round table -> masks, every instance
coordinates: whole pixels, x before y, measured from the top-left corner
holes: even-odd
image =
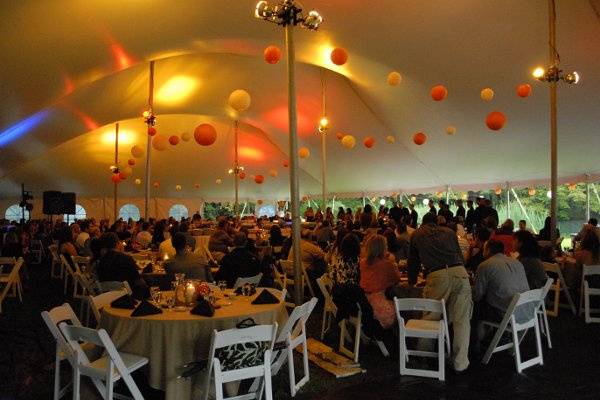
[[[149,361],[148,376],[149,383],[153,388],[165,391],[165,400],[200,398],[205,375],[201,374],[190,380],[177,379],[183,365],[190,362],[208,358],[213,329],[218,331],[234,328],[240,321],[250,317],[258,324],[272,324],[276,321],[281,328],[288,316],[284,303],[261,305],[252,305],[255,295],[250,297],[238,296],[230,305],[216,309],[214,317],[204,317],[191,314],[189,310],[179,311],[164,309],[162,314],[140,317],[130,317],[132,310],[105,307],[101,316],[100,327],[106,329],[118,350],[147,357]],[[280,297],[280,291],[273,289],[269,289],[275,296]]]

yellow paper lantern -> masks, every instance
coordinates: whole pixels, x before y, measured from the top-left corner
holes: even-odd
[[[345,135],[342,139],[341,144],[342,142],[343,147],[348,148],[346,149],[351,149],[355,146],[356,142],[356,139],[351,135]]]
[[[182,186],[180,185],[176,185],[175,189],[177,190],[175,191],[180,191],[182,190]]]
[[[436,192],[436,196],[439,198],[440,198],[444,195],[443,194],[441,191],[437,191],[439,192]]]
[[[144,156],[144,152],[143,148],[137,145],[134,145],[131,149],[131,153],[134,158],[141,158]]]
[[[222,184],[222,180],[219,178],[217,179],[216,179],[215,183],[218,185]]]
[[[191,135],[189,132],[185,132],[181,134],[181,141],[182,139],[185,143],[186,142],[190,141],[192,136]]]
[[[489,88],[485,88],[481,90],[480,95],[481,99],[485,101],[490,101],[492,100],[494,96],[494,92],[493,89]]]
[[[153,137],[152,142],[152,146],[155,150],[159,151],[163,151],[167,149],[169,143],[167,137],[159,134],[158,134]]]
[[[463,200],[467,200],[468,198],[468,197],[467,193],[462,193],[461,198]]]
[[[278,175],[278,171],[274,169],[271,169],[269,172],[270,176],[273,177],[277,177]]]
[[[455,134],[456,132],[456,128],[453,126],[448,126],[446,129],[446,134],[451,136]]]
[[[395,136],[391,135],[387,135],[389,136],[386,136],[386,141],[391,144],[395,143]]]
[[[140,178],[136,178],[134,182],[135,182],[136,185],[141,185],[142,182]]]
[[[536,193],[536,189],[532,187],[533,188],[529,188],[528,191],[529,196],[534,196]]]
[[[416,196],[411,196],[410,200],[412,200],[410,201],[414,203],[417,199]]]
[[[400,84],[402,80],[402,77],[400,73],[396,71],[393,71],[388,74],[387,81],[388,85],[392,86],[396,86]]]
[[[298,151],[298,156],[303,159],[308,158],[310,155],[310,151],[309,149],[305,147],[301,147]]]
[[[242,89],[239,89],[232,92],[229,97],[228,102],[229,106],[235,110],[241,112],[249,108],[251,103],[251,99],[250,94],[246,91]]]
[[[502,189],[500,187],[496,187],[495,189],[495,193],[496,195],[500,195],[502,193]]]
[[[573,191],[576,190],[577,186],[577,184],[575,183],[568,183],[568,189],[569,191]]]

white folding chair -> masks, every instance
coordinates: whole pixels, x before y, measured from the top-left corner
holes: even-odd
[[[224,400],[223,385],[227,383],[252,378],[261,378],[258,390],[240,396],[226,397],[230,399],[259,399],[262,395],[263,390],[267,400],[272,400],[271,375],[271,367],[272,351],[277,331],[277,322],[273,325],[260,325],[246,328],[225,330],[219,332],[214,329],[209,355],[204,395],[204,400],[208,398],[211,377],[214,377],[216,400]],[[235,353],[241,349],[248,350],[252,349],[256,352],[251,356],[247,355],[243,358],[244,362],[238,362],[240,355]]]
[[[72,267],[65,256],[66,255],[60,254],[59,257],[61,261],[62,267],[62,271],[64,271],[63,277],[64,279],[64,295],[67,295],[67,289],[70,278],[73,283],[75,286],[75,281],[74,277],[75,271],[76,265],[74,262],[73,264],[75,267]]]
[[[404,298],[400,299],[395,297],[394,302],[399,328],[399,349],[400,375],[406,375],[437,378],[443,382],[445,379],[445,353],[450,354],[450,341],[445,304],[443,299],[439,300],[419,298]],[[412,368],[408,368],[406,365],[410,355],[438,358],[438,370],[432,370]],[[438,340],[438,347],[437,351],[414,350],[408,349],[406,341],[407,337]],[[441,316],[439,320],[417,319],[410,319],[406,322],[400,312],[426,312]]]
[[[89,296],[95,296],[100,294],[96,286],[89,275],[82,272],[78,271],[74,273],[75,289],[72,297],[80,301],[79,316],[81,319],[86,321],[86,326],[89,326],[90,312]],[[85,311],[85,318],[84,315],[84,309]]]
[[[538,308],[536,312],[539,319],[539,323],[541,330],[542,334],[546,336],[548,348],[552,348],[551,338],[550,333],[545,302],[548,293],[553,284],[553,278],[548,278],[545,285],[542,288],[542,299]]]
[[[50,275],[51,273],[51,278],[57,278],[62,279],[64,275],[64,267],[58,253],[58,246],[53,244],[49,246],[50,254],[51,252],[52,261]],[[58,266],[58,272],[56,269]]]
[[[22,256],[14,264],[12,269],[9,274],[0,275],[0,285],[4,285],[0,292],[0,314],[2,311],[2,305],[4,300],[9,294],[12,290],[11,296],[15,297],[18,295],[20,301],[22,304],[22,286],[20,276],[20,271],[24,263]]]
[[[384,357],[388,357],[389,353],[383,341],[376,339],[372,340],[362,333],[362,316],[363,314],[360,306],[357,302],[357,310],[358,308],[357,316],[351,316],[339,322],[340,328],[340,335],[338,351],[343,354],[354,360],[357,364],[359,360],[359,354],[361,341],[365,341],[367,343],[374,341]],[[349,324],[354,326],[354,337],[351,336],[348,330],[348,326]],[[346,342],[347,340],[352,347],[352,349],[346,347]]]
[[[543,265],[546,272],[550,272],[558,276],[554,285],[550,288],[554,293],[554,306],[552,311],[547,311],[549,316],[558,316],[559,306],[564,304],[560,304],[560,294],[564,292],[568,302],[568,305],[571,309],[574,315],[577,315],[576,309],[573,301],[568,287],[565,281],[559,264],[553,263],[543,262]]]
[[[287,289],[288,285],[295,286],[297,281],[294,268],[293,261],[289,260],[280,260],[280,264],[282,268],[283,274],[283,288]],[[311,297],[315,297],[314,291],[311,284],[306,271],[306,267],[304,263],[302,263],[302,275],[300,279],[301,291],[304,296],[307,286]]]
[[[130,296],[132,293],[132,289],[127,281],[106,281],[102,282],[97,282],[96,284],[100,293],[105,293],[110,291],[114,291],[125,290]]]
[[[501,322],[499,323],[483,321],[484,326],[496,328],[496,332],[484,355],[483,364],[488,364],[492,354],[506,349],[513,348],[516,367],[519,374],[525,369],[534,365],[543,365],[543,359],[540,330],[537,315],[537,310],[539,307],[539,302],[543,301],[543,289],[541,288],[514,295]],[[534,328],[536,339],[537,356],[522,362],[519,344],[529,328]],[[512,333],[512,341],[503,345],[499,345],[500,340],[505,332]],[[524,321],[517,321],[516,312],[522,310],[519,314],[526,318]],[[519,339],[519,332],[524,331],[523,335]]]
[[[132,395],[134,400],[145,400],[130,374],[145,365],[150,361],[145,357],[127,353],[118,352],[107,332],[103,329],[98,330],[77,326],[68,325],[63,322],[58,325],[61,331],[74,353],[74,357],[68,357],[74,370],[73,379],[73,400],[80,400],[80,381],[81,375],[89,377],[94,380],[104,382],[104,394],[101,385],[96,385],[105,400],[113,399],[114,383],[122,379]],[[80,342],[92,343],[105,349],[105,355],[91,363],[82,348]]]
[[[331,293],[332,287],[332,283],[330,279],[326,274],[316,280],[319,287],[324,298],[324,303],[322,321],[322,326],[320,339],[323,340],[326,332],[330,329],[332,320],[336,317],[337,313],[337,306],[334,304]]]
[[[243,277],[237,278],[237,279],[233,287],[234,290],[245,285],[246,284],[253,284],[257,287],[260,282],[263,274],[259,273],[260,274],[250,277]]]
[[[61,361],[66,360],[69,354],[74,355],[74,354],[58,327],[59,323],[67,321],[74,326],[83,326],[68,303],[62,305],[54,308],[49,311],[43,311],[41,314],[44,321],[56,342],[55,357],[54,386],[54,394],[53,399],[57,400],[63,397],[67,392],[71,386],[72,382],[67,383],[62,389],[60,386],[60,365]]]
[[[108,305],[113,301],[119,298],[124,295],[128,294],[125,289],[119,290],[106,292],[95,296],[88,296],[88,303],[96,320],[99,325],[101,316],[100,313],[103,308]]]
[[[587,279],[586,278],[590,276],[600,276],[600,265],[586,266],[584,264],[582,274],[582,289],[581,296],[584,300],[584,304],[585,322],[588,323],[596,322],[600,322],[600,317],[591,317],[591,313],[596,313],[600,312],[600,309],[596,308],[591,308],[590,303],[590,296],[600,296],[600,288],[596,287],[590,287]]]

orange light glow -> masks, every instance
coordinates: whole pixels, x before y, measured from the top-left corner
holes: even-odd
[[[61,103],[63,107],[69,111],[78,118],[79,118],[84,125],[89,131],[97,129],[99,126],[97,122],[91,117],[87,114],[78,108],[70,104],[66,100]]]
[[[72,93],[73,92],[75,87],[73,82],[69,76],[65,75],[64,78],[64,83],[65,87],[64,91],[64,95],[68,95]]]
[[[198,79],[187,76],[179,75],[171,78],[160,87],[156,95],[157,100],[166,104],[177,104],[187,99],[194,91],[198,85]]]
[[[128,68],[133,64],[133,60],[131,56],[127,54],[123,47],[117,43],[111,43],[110,48],[111,52],[115,60],[116,69],[120,70]]]
[[[265,156],[264,157],[264,152],[258,149],[251,147],[240,147],[238,151],[240,158],[245,159],[260,161],[264,160]]]
[[[298,100],[297,115],[297,126],[299,137],[306,137],[314,134],[316,129],[316,125],[314,121],[319,121],[322,116],[319,102],[315,102],[314,99],[299,96]],[[288,130],[288,110],[287,105],[282,105],[262,114],[262,118],[272,126],[282,131],[287,132]]]

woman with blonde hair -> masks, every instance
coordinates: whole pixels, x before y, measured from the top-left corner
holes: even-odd
[[[361,260],[360,267],[360,285],[364,291],[373,309],[375,317],[380,323],[385,330],[392,327],[395,321],[395,311],[393,302],[385,297],[385,290],[389,287],[395,285],[400,282],[400,273],[395,265],[390,261],[386,255],[387,251],[387,242],[384,236],[380,235],[373,235],[366,241],[366,250],[365,258]]]

